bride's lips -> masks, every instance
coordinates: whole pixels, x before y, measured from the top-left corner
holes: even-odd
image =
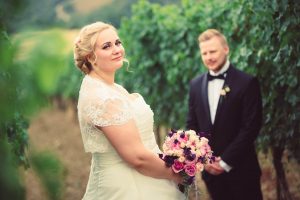
[[[111,60],[118,61],[123,59],[123,56],[119,56],[119,57],[114,58]]]

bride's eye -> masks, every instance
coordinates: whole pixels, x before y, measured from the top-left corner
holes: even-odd
[[[111,44],[109,43],[107,43],[103,45],[102,49],[107,49],[111,47]]]
[[[115,43],[116,46],[119,46],[123,43],[119,40],[117,40]]]

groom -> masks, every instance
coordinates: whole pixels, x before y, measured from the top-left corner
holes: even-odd
[[[212,149],[217,157],[216,162],[206,166],[202,176],[203,179],[213,200],[262,200],[262,194],[260,184],[260,180],[261,172],[256,153],[254,142],[261,128],[262,114],[262,103],[259,85],[257,79],[235,68],[228,60],[229,48],[225,36],[215,29],[208,29],[200,35],[198,39],[202,60],[208,71],[192,80],[190,84],[189,101],[189,110],[187,120],[187,128],[195,130],[197,132],[205,132],[210,134],[209,138]]]

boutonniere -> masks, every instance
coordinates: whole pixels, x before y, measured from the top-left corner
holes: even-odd
[[[230,87],[227,85],[226,85],[221,89],[220,94],[222,97],[226,97],[227,93],[231,92],[230,91]]]

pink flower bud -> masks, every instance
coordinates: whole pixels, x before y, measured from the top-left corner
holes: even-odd
[[[186,165],[185,167],[185,171],[187,175],[191,176],[195,176],[196,172],[196,167],[193,163],[193,165]]]
[[[174,164],[172,166],[173,171],[176,173],[178,173],[183,170],[184,166],[184,164],[176,160],[175,160]]]

